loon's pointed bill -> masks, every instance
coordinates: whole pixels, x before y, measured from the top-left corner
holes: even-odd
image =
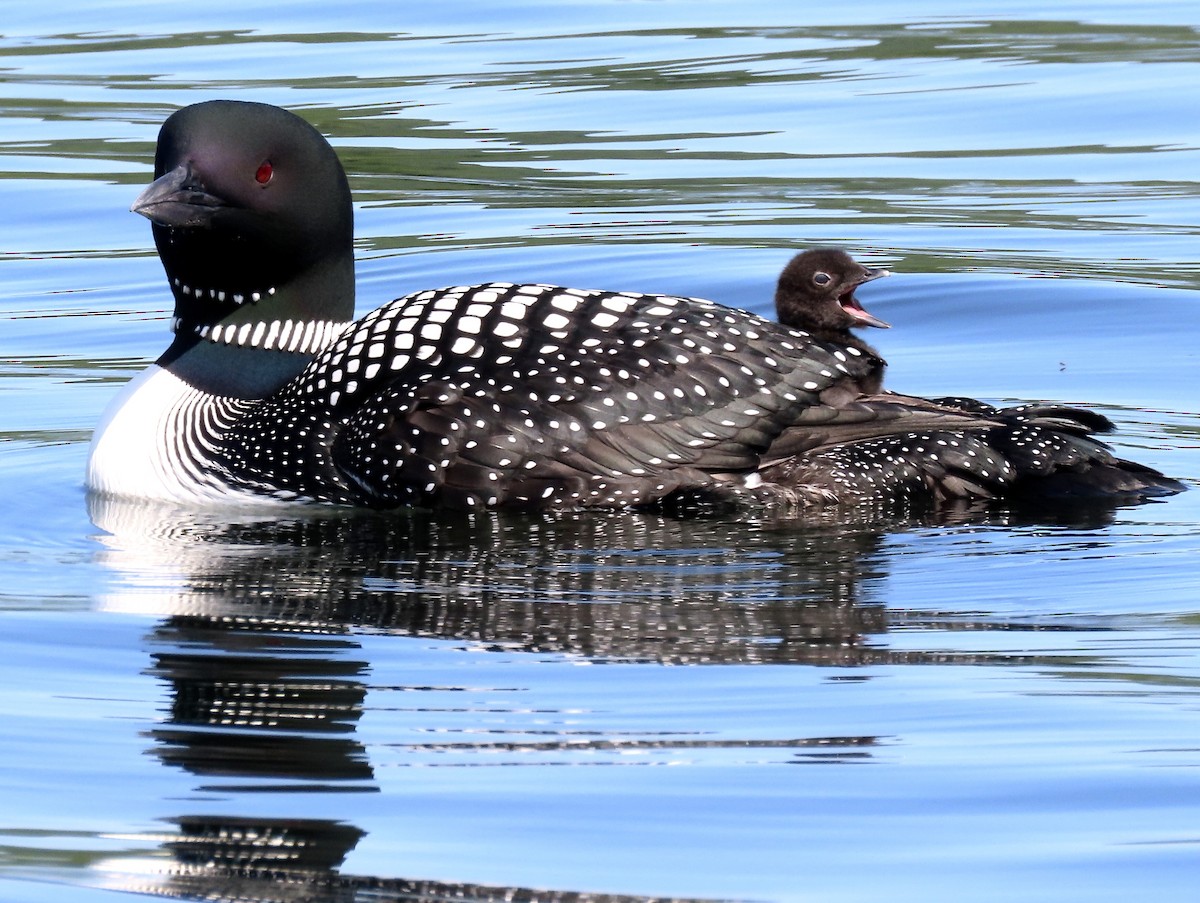
[[[848,333],[851,325],[868,325],[837,301],[865,279],[866,268],[839,270],[836,255],[796,274],[815,278],[811,289],[792,293],[801,306],[816,298],[823,323],[801,329],[698,298],[502,282],[464,286],[449,273],[444,287],[413,292],[354,319],[353,205],[345,173],[329,142],[305,120],[276,106],[212,100],[178,110],[161,127],[153,181],[133,207],[149,218],[174,305],[174,336],[164,353],[114,401],[92,440],[86,482],[94,493],[196,504],[263,501],[371,506],[575,508],[656,506],[680,498],[797,510],[816,505],[891,502],[917,504],[1018,493],[1139,497],[1178,490],[1179,484],[1146,467],[1119,459],[1090,435],[1095,420],[1057,405],[1047,414],[942,405],[913,397],[868,392],[883,363]]]
[[[207,192],[189,164],[181,163],[152,182],[135,200],[130,210],[143,216],[160,225],[184,228],[210,224],[214,210],[227,206],[227,202],[221,198]]]

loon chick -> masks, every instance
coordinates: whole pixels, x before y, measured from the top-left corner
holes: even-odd
[[[1115,428],[1107,418],[1090,411],[1053,404],[1030,404],[1001,408],[967,397],[924,398],[882,390],[886,360],[850,329],[862,326],[889,328],[889,324],[866,311],[853,293],[862,284],[891,274],[887,269],[865,267],[840,248],[814,248],[796,255],[781,272],[774,300],[780,323],[802,329],[821,340],[857,348],[873,368],[856,383],[862,393],[913,411],[972,415],[995,424],[990,430],[962,432],[950,420],[940,429],[907,435],[874,437],[859,442],[843,437],[842,443],[819,448],[815,454],[786,456],[762,469],[765,478],[786,483],[835,483],[839,499],[883,494],[910,495],[915,491],[929,493],[940,499],[987,495],[983,486],[965,487],[963,479],[972,479],[968,469],[955,475],[954,459],[1003,452],[1006,466],[1018,465],[1014,472],[1036,471],[1052,448],[1061,460],[1082,436]],[[1054,473],[1054,483],[1042,483],[1037,490],[1044,494],[1087,494],[1106,481],[1108,488],[1127,485],[1128,475],[1138,467],[1121,461],[1123,468],[1103,476],[1098,468],[1081,485],[1077,474]],[[1018,481],[1017,494],[1029,489],[1027,481]]]
[[[857,262],[846,252],[836,248],[814,248],[796,255],[781,272],[775,295],[777,318],[784,325],[804,330],[821,341],[854,347],[872,364],[872,371],[857,383],[863,395],[880,392],[886,362],[872,346],[849,330],[862,326],[889,328],[889,324],[866,311],[855,296],[855,290],[865,283],[891,274],[886,269],[865,267]]]
[[[892,496],[923,498],[1002,495],[1022,487],[1052,487],[1060,476],[1087,493],[1145,496],[1178,490],[1180,485],[1142,466],[1118,460],[1071,416],[1033,427],[950,409],[908,404],[902,397],[863,395],[859,385],[875,368],[870,356],[842,338],[825,339],[702,299],[503,283],[418,291],[355,320],[351,197],[344,171],[328,142],[301,118],[273,106],[213,100],[176,111],[160,129],[153,180],[131,207],[149,219],[174,300],[173,339],[164,353],[115,398],[92,439],[86,481],[94,493],[190,503],[259,500],[300,500],[387,508],[401,505],[552,508],[640,506],[691,494],[792,507]]]

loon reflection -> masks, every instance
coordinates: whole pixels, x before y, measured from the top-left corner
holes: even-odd
[[[172,868],[157,875],[127,876],[107,883],[127,892],[216,903],[487,903],[670,903],[664,898],[511,887],[417,879],[381,878],[343,874],[337,867],[363,835],[358,829],[338,822],[312,819],[281,819],[277,820],[180,818],[163,847],[174,859]],[[669,898],[676,903],[687,903],[683,898]]]
[[[181,512],[94,499],[92,513],[112,582],[100,599],[108,609],[149,613],[158,619],[146,638],[149,675],[163,683],[163,720],[146,733],[153,756],[196,780],[187,810],[168,819],[171,827],[150,838],[164,856],[106,864],[105,884],[163,896],[245,901],[438,900],[629,900],[633,898],[344,874],[341,867],[365,835],[364,828],[319,808],[294,813],[297,801],[381,790],[370,747],[358,734],[369,695],[395,689],[373,685],[364,634],[380,632],[464,642],[480,647],[642,662],[850,664],[955,660],[953,653],[889,649],[884,635],[898,617],[878,601],[888,570],[888,538],[906,525],[816,520],[807,526],[759,524],[732,532],[727,520],[636,513],[552,514],[467,513],[459,517],[321,510],[280,520],[275,512]],[[649,733],[632,737],[481,737],[463,742],[435,737],[373,749],[402,760],[455,759],[495,750],[570,756],[582,749],[674,753],[717,745],[784,748],[795,762],[870,758],[882,738],[869,736],[733,739]],[[290,817],[245,817],[247,793],[289,800]],[[415,717],[432,717],[418,705]]]
[[[234,629],[198,618],[170,618],[151,634],[150,645],[155,663],[149,672],[167,683],[171,699],[168,723],[151,731],[155,752],[165,762],[207,779],[204,790],[373,790],[372,773],[365,750],[353,735],[368,690],[362,679],[367,664],[342,658],[359,647],[349,640],[319,634],[287,632],[243,624]],[[222,778],[233,782],[227,786],[213,782]]]
[[[432,515],[416,510],[382,513],[330,509],[209,511],[205,513],[91,497],[92,520],[101,528],[102,560],[114,578],[99,604],[109,609],[195,619],[219,626],[227,620],[262,630],[344,631],[359,628],[606,659],[690,663],[772,662],[844,665],[920,659],[921,652],[890,650],[883,639],[893,614],[882,604],[891,537],[927,523],[913,518],[855,522],[816,515],[811,522],[737,524],[722,518],[680,518],[643,512],[549,513],[474,512]],[[1045,514],[967,509],[959,517],[979,525],[1050,522]],[[1077,509],[1062,513],[1063,524],[1092,529],[1111,520],[1112,509]]]

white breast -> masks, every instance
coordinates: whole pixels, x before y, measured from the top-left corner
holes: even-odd
[[[92,438],[86,473],[87,489],[112,496],[186,502],[228,500],[253,497],[251,493],[228,485],[212,466],[211,439],[201,428],[214,410],[237,407],[240,402],[204,395],[158,365],[152,365],[128,383],[108,406]]]

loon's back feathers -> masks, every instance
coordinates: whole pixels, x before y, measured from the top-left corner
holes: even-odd
[[[156,178],[133,206],[150,219],[175,302],[175,340],[153,367],[129,385],[93,437],[87,484],[96,492],[177,500],[298,499],[367,506],[617,507],[651,505],[689,496],[792,506],[905,499],[917,502],[1059,490],[1143,496],[1181,488],[1153,470],[1116,459],[1089,435],[1110,426],[1101,416],[1057,406],[998,409],[976,402],[933,401],[880,392],[884,361],[848,331],[851,325],[886,325],[861,309],[853,288],[878,275],[834,251],[796,265],[782,275],[777,300],[801,320],[783,325],[696,298],[500,283],[417,292],[350,322],[354,294],[350,195],[336,154],[315,130],[290,113],[265,105],[217,101],[182,109],[164,123],[156,156]],[[819,317],[808,302],[817,295],[829,306]]]
[[[704,300],[523,285],[492,284],[419,293],[385,305],[350,328],[298,378],[236,425],[231,434],[240,451],[231,474],[250,483],[264,481],[279,458],[279,445],[303,436],[286,457],[300,461],[321,457],[324,446],[339,478],[323,490],[330,500],[382,505],[454,500],[471,504],[539,506],[618,505],[652,502],[688,483],[717,484],[754,469],[775,438],[807,408],[821,406],[821,396],[855,374],[856,357],[816,344],[802,334]],[[311,475],[297,473],[285,488],[304,494]]]

